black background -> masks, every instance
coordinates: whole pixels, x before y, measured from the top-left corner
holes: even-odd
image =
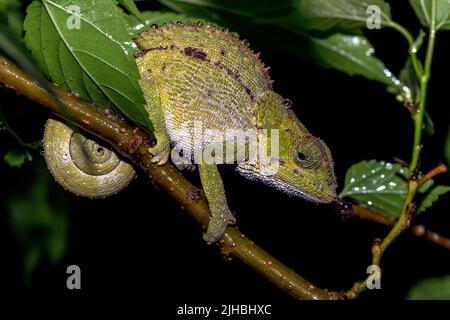
[[[106,200],[91,200],[70,196],[70,241],[67,254],[59,266],[51,266],[44,263],[36,271],[29,285],[21,283],[22,262],[20,250],[8,225],[8,216],[4,210],[0,216],[0,290],[15,294],[101,297],[121,295],[147,297],[149,305],[164,310],[169,316],[178,305],[188,304],[259,303],[283,304],[292,303],[292,299],[240,262],[223,260],[215,246],[207,246],[203,241],[201,228],[167,195],[155,189],[141,172],[138,178],[123,192]],[[386,235],[388,228],[354,218],[344,221],[329,206],[319,206],[286,196],[271,188],[248,181],[231,170],[224,169],[222,173],[230,206],[236,213],[240,230],[280,260],[319,287],[340,291],[349,288],[356,281],[364,278],[366,266],[370,264],[370,246],[373,239]],[[334,157],[338,181],[341,187],[346,170],[353,164],[365,159],[392,160],[394,155],[407,161],[410,157],[413,125],[408,112],[378,83],[313,66],[287,54],[266,55],[262,52],[262,60],[270,65],[277,92],[293,101],[296,114],[312,133],[326,141]],[[450,252],[406,233],[392,244],[383,257],[382,289],[364,293],[361,299],[403,299],[409,287],[422,278],[450,274]],[[446,44],[450,39],[448,31],[438,35],[429,94],[428,110],[435,122],[436,136],[425,138],[422,167],[426,172],[443,159],[443,144],[448,125],[448,72],[450,65]],[[17,130],[30,140],[40,138],[47,115],[45,110],[22,98],[10,95],[10,108],[6,111],[13,123],[21,123]],[[403,66],[407,52],[407,43],[393,30],[367,32],[380,58],[397,74]],[[417,219],[433,230],[450,235],[449,197],[443,197],[429,212]],[[420,27],[408,5],[393,1],[393,17],[416,34]],[[82,272],[82,291],[66,290],[66,267],[72,264],[80,265]],[[30,170],[2,169],[2,184],[18,188]],[[187,175],[198,185],[197,173]],[[439,182],[448,183],[448,177],[440,177]]]

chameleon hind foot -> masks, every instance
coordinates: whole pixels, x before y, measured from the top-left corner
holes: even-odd
[[[223,235],[228,225],[233,225],[236,223],[236,219],[229,209],[227,207],[221,212],[217,213],[213,213],[211,218],[206,232],[203,236],[203,239],[209,244],[217,242]]]
[[[223,235],[227,226],[236,222],[235,218],[228,207],[226,199],[223,185],[217,166],[213,164],[199,164],[199,171],[202,184],[211,214],[211,218],[206,232],[203,237],[206,242],[210,244],[219,240]]]
[[[187,163],[178,163],[180,164],[175,164],[178,170],[188,172],[194,172],[196,169],[196,165]]]
[[[188,158],[183,157],[178,148],[174,147],[171,151],[171,159],[173,163],[177,168],[178,170],[183,171],[191,172],[195,171],[196,167],[196,165],[191,162]]]

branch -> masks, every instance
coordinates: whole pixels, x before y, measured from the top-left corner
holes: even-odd
[[[156,143],[155,139],[131,124],[101,110],[90,103],[82,100],[69,93],[62,90],[55,86],[50,87],[59,99],[58,102],[35,81],[9,61],[0,56],[0,83],[46,108],[57,115],[104,140],[111,144],[119,153],[133,161],[145,171],[153,183],[169,194],[205,229],[209,222],[210,214],[207,203],[202,191],[185,179],[179,171],[170,164],[159,166],[152,164],[148,148]],[[320,300],[341,299],[345,298],[344,294],[317,288],[259,247],[235,228],[229,226],[219,244],[222,254],[240,260],[252,268],[277,286],[297,299],[311,299]]]

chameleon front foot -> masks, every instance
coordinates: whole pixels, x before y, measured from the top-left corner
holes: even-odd
[[[161,149],[157,149],[156,147],[154,148],[149,148],[148,150],[152,157],[151,162],[156,164],[158,165],[162,165],[166,163],[167,163],[170,154],[170,150]]]
[[[160,165],[166,164],[168,160],[170,155],[170,148],[169,141],[168,137],[164,134],[164,135],[157,137],[157,143],[154,147],[148,148],[148,151],[152,157],[151,162]]]
[[[217,242],[223,235],[228,225],[232,225],[236,223],[236,219],[227,207],[223,212],[217,213],[213,213],[211,218],[206,232],[203,236],[203,239],[209,244]]]

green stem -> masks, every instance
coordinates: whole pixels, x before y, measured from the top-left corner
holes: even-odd
[[[414,116],[415,131],[414,132],[414,144],[411,162],[410,163],[410,178],[413,175],[417,167],[419,160],[420,154],[422,147],[421,142],[423,125],[423,121],[425,110],[427,95],[428,84],[431,74],[431,67],[435,44],[436,35],[435,24],[436,4],[434,0],[433,2],[431,17],[431,21],[430,32],[425,62],[424,72],[420,79],[421,94],[420,99],[419,106],[415,115]]]
[[[384,252],[397,237],[401,234],[409,227],[411,218],[411,207],[418,189],[421,183],[416,176],[418,166],[422,147],[421,140],[422,140],[423,120],[425,112],[428,84],[430,77],[436,37],[436,26],[435,22],[436,12],[436,1],[432,0],[431,23],[424,69],[419,68],[420,65],[416,55],[416,50],[413,38],[408,31],[394,22],[389,25],[404,35],[410,46],[409,53],[416,73],[420,81],[421,92],[419,104],[418,108],[413,116],[414,122],[414,140],[412,154],[409,169],[410,170],[407,195],[403,204],[400,216],[393,227],[383,241],[375,241],[372,250],[373,259],[372,264],[378,266]],[[347,297],[352,298],[357,297],[360,293],[366,289],[365,281],[355,283],[353,287],[345,293]]]
[[[422,144],[421,145],[423,126],[423,120],[425,111],[428,85],[431,73],[431,67],[434,50],[436,35],[435,25],[436,7],[435,0],[433,0],[432,5],[430,32],[428,42],[424,71],[420,79],[421,93],[418,110],[414,115],[414,140],[411,160],[409,170],[410,171],[409,175],[408,192],[403,205],[400,217],[390,232],[382,242],[376,255],[374,255],[373,264],[378,265],[382,255],[385,250],[392,242],[399,235],[405,230],[409,223],[409,208],[414,199],[419,183],[417,180],[416,173],[418,166]]]
[[[421,95],[417,111],[414,115],[414,140],[411,160],[409,168],[410,174],[409,172],[408,192],[402,207],[401,215],[392,229],[380,245],[373,258],[373,264],[379,265],[382,254],[395,238],[401,234],[409,225],[409,220],[410,206],[413,201],[419,185],[416,175],[422,147],[421,140],[422,140],[423,120],[425,111],[428,85],[431,73],[431,67],[434,50],[436,35],[435,25],[436,7],[435,0],[433,0],[432,7],[430,32],[428,42],[424,71],[420,78]]]
[[[409,31],[398,23],[391,21],[387,26],[392,28],[400,33],[404,36],[408,43],[409,49],[408,48],[410,58],[414,70],[418,78],[421,78],[423,73],[422,67],[417,57],[417,53],[418,49],[416,46],[415,40]]]

